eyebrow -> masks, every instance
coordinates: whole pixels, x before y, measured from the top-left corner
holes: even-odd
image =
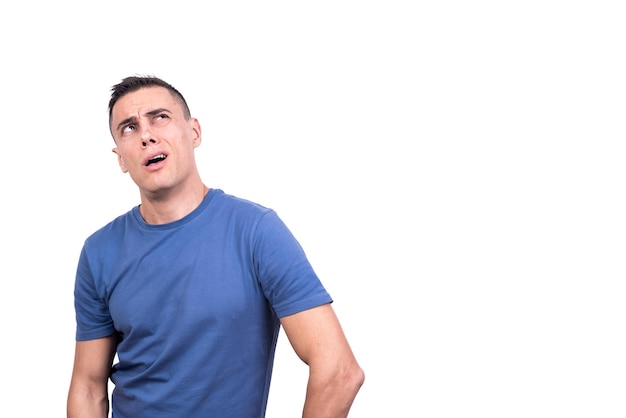
[[[131,123],[135,123],[137,120],[136,116],[132,116],[123,120],[117,125],[117,129],[118,131],[122,129],[125,125],[127,125]],[[167,109],[165,108],[158,108],[153,110],[149,111],[144,114],[146,116],[152,117],[164,112],[170,114],[172,113]]]

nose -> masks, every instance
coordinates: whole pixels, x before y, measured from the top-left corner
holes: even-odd
[[[141,135],[141,142],[143,147],[149,146],[147,145],[149,144],[155,144],[158,142],[157,141],[153,136],[151,132],[151,130],[146,127],[142,130]]]

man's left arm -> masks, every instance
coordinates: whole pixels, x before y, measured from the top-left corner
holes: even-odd
[[[332,306],[329,303],[281,318],[281,324],[293,348],[302,361],[309,366],[309,376],[303,413],[303,418],[346,418],[357,394],[364,381],[364,373],[354,355]]]

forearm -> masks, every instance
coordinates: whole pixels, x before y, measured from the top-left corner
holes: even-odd
[[[303,412],[303,418],[346,418],[354,400],[360,388],[364,381],[364,376],[363,371],[356,365],[351,369],[346,371],[340,376],[333,376],[332,378],[320,376],[316,376],[315,373],[311,373],[307,387],[307,392]]]
[[[67,418],[107,418],[109,409],[109,400],[106,393],[95,396],[91,393],[84,393],[70,391],[67,404]]]

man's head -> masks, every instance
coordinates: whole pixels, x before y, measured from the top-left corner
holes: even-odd
[[[173,190],[187,185],[200,183],[195,161],[194,150],[201,144],[201,129],[198,120],[190,116],[188,107],[182,95],[169,84],[155,77],[129,77],[114,87],[109,106],[109,125],[115,144],[113,151],[117,156],[119,165],[123,172],[128,172],[143,193],[156,193],[163,190]]]
[[[111,125],[113,108],[120,98],[126,95],[142,88],[158,86],[166,88],[170,93],[180,104],[183,110],[183,114],[187,120],[191,117],[190,111],[185,99],[179,91],[171,85],[163,80],[154,76],[131,76],[125,78],[119,83],[112,87],[111,92],[112,92],[108,107],[109,111],[109,127],[112,128]]]

